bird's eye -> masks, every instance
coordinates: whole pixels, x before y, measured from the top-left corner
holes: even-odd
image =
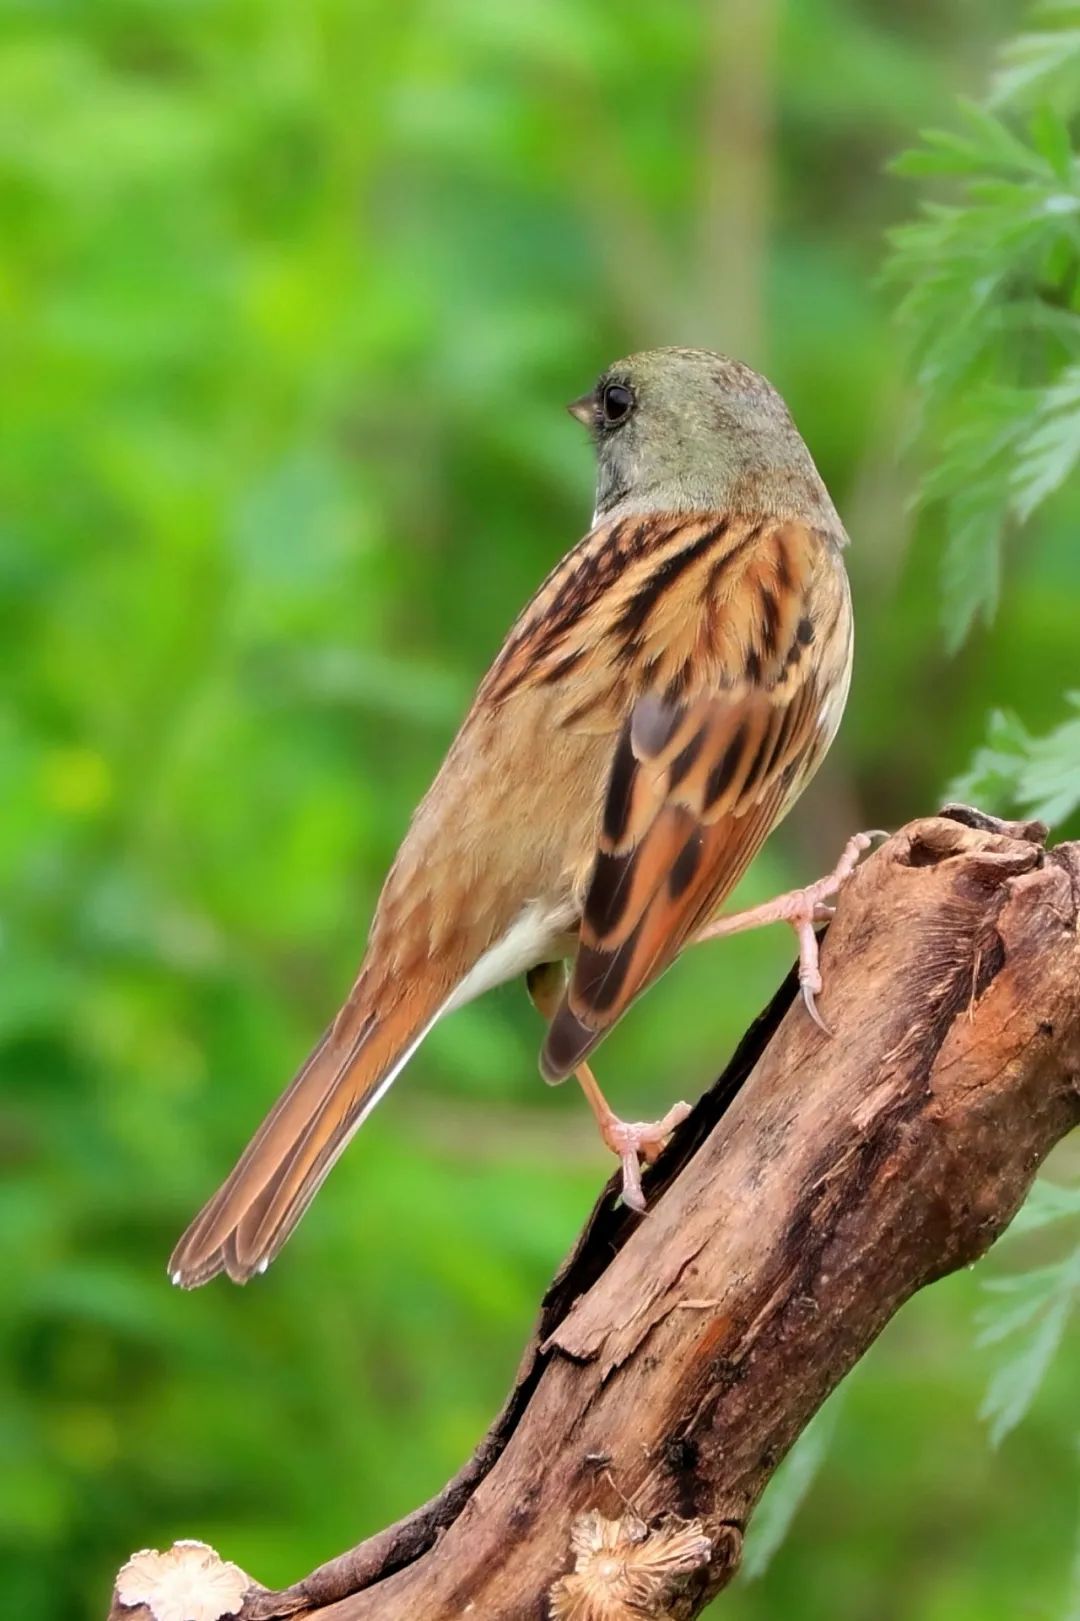
[[[635,403],[634,394],[630,388],[617,382],[604,385],[601,396],[601,410],[605,426],[612,427],[619,425],[628,417]]]

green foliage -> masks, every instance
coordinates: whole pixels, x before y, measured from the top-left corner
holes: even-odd
[[[983,1347],[1007,1338],[1021,1341],[1018,1347],[1014,1342],[1012,1357],[1001,1364],[990,1385],[980,1414],[989,1422],[992,1440],[997,1445],[1027,1414],[1056,1352],[1060,1349],[1080,1288],[1080,1248],[1064,1262],[986,1285],[1011,1298],[1010,1306],[986,1311],[978,1343]]]
[[[991,82],[990,105],[1030,102],[1036,100],[1055,106],[1069,106],[1075,93],[1076,74],[1080,63],[1080,13],[1075,5],[1057,0],[1041,0],[1030,11],[1031,28],[1006,44],[1000,54],[1000,65]]]
[[[811,1490],[828,1456],[843,1403],[845,1387],[841,1385],[801,1434],[771,1480],[748,1530],[740,1574],[745,1581],[754,1581],[763,1576],[789,1535],[797,1514]]]
[[[1064,722],[1042,737],[1032,737],[1014,714],[997,711],[989,717],[986,742],[976,752],[969,770],[953,783],[950,796],[992,809],[1007,810],[1014,806],[1054,827],[1069,818],[1080,806],[1080,715]],[[1080,693],[1067,694],[1067,701],[1073,710],[1080,710]]]
[[[1021,51],[1014,48],[994,82],[993,111],[971,102],[959,106],[956,129],[925,131],[922,146],[896,161],[896,172],[923,180],[951,180],[958,200],[923,202],[920,218],[893,231],[889,277],[905,287],[899,315],[912,347],[921,397],[918,431],[936,449],[920,498],[944,508],[946,536],[942,576],[942,615],[947,644],[955,652],[979,615],[990,621],[999,602],[1004,541],[1010,530],[1025,525],[1070,476],[1080,455],[1080,177],[1068,119],[1080,109],[1080,58],[1073,33],[1048,24],[1046,32],[1028,36]],[[1035,89],[1046,89],[1052,63],[1056,101],[1040,101],[1026,116],[1018,103]]]
[[[132,1548],[202,1534],[267,1582],[285,1582],[423,1499],[459,1465],[501,1401],[540,1295],[608,1170],[578,1098],[539,1085],[536,1018],[512,987],[464,1010],[436,1033],[330,1179],[293,1243],[258,1285],[179,1296],[163,1277],[169,1247],[332,1013],[356,968],[378,883],[509,619],[588,519],[592,468],[580,431],[561,409],[613,356],[652,341],[709,342],[763,365],[786,393],[850,528],[859,645],[850,711],[825,774],[761,858],[746,893],[756,899],[827,868],[853,826],[894,825],[925,809],[972,745],[988,705],[1012,706],[1039,737],[1060,719],[1060,693],[1076,683],[1077,519],[1067,484],[1034,513],[1040,544],[1012,548],[991,648],[942,668],[934,636],[941,513],[925,511],[910,550],[895,440],[909,409],[898,337],[875,286],[882,232],[907,206],[882,164],[943,108],[1015,13],[832,0],[748,8],[662,7],[649,0],[479,0],[26,4],[0,0],[0,633],[0,1066],[0,1557],[5,1604],[36,1621],[99,1618],[111,1573]],[[1074,1513],[1068,1350],[1053,1362],[1025,1423],[993,1454],[976,1419],[990,1356],[970,1354],[977,1281],[963,1276],[914,1300],[860,1369],[812,1487],[764,1576],[722,1600],[731,1621],[799,1614],[801,1621],[964,1621],[1059,1610]],[[792,943],[779,929],[690,955],[604,1047],[598,1067],[618,1106],[640,1116],[701,1089],[790,963]],[[1069,454],[1064,405],[1047,414],[1036,489]],[[1045,299],[1045,353],[1060,356],[1072,311]],[[965,426],[967,395],[941,400],[943,438]],[[1044,391],[1067,371],[1055,372],[1000,381]]]
[[[1075,1237],[1058,1260],[991,1280],[984,1287],[996,1299],[982,1309],[979,1346],[1002,1347],[1003,1354],[987,1390],[980,1414],[988,1422],[993,1445],[999,1445],[1031,1410],[1080,1306],[1080,1237]],[[1043,1181],[1037,1182],[1007,1236],[1012,1240],[1065,1223],[1076,1235],[1080,1218],[1080,1186],[1066,1187]],[[1080,1532],[1078,1528],[1070,1590],[1063,1621],[1073,1621],[1080,1612]]]
[[[998,1298],[982,1310],[978,1344],[983,1347],[1007,1342],[1009,1352],[992,1379],[981,1412],[988,1421],[993,1442],[998,1445],[1029,1411],[1055,1354],[1059,1351],[1073,1313],[1080,1299],[1080,1242],[1060,1260],[1040,1267],[990,1280],[984,1287]],[[1011,1230],[1011,1237],[1039,1230],[1061,1221],[1080,1217],[1080,1189],[1037,1183],[1026,1206]]]
[[[962,104],[954,131],[931,131],[895,164],[897,172],[926,181],[952,181],[954,201],[924,201],[919,219],[893,232],[889,276],[905,288],[899,315],[913,349],[920,395],[918,433],[933,450],[919,498],[945,515],[941,610],[947,647],[955,653],[967,638],[977,617],[991,621],[1001,599],[1006,539],[1021,530],[1037,545],[1036,517],[1071,480],[1080,459],[1080,161],[1073,141],[1080,104],[1080,6],[1040,5],[1032,13],[1032,29],[1005,47],[986,105]],[[1080,1290],[1079,1240],[1061,1259],[989,1281],[986,1289],[997,1298],[981,1312],[979,1345],[1003,1348],[981,1409],[996,1445],[1027,1415],[1066,1337]],[[996,710],[989,717],[986,739],[950,793],[989,808],[1017,808],[1056,827],[1080,808],[1080,717],[1066,719],[1042,735],[1032,735],[1012,710]],[[1037,1185],[1017,1232],[1080,1216],[1080,1191]],[[1080,709],[1080,695],[1069,694],[1071,709]]]

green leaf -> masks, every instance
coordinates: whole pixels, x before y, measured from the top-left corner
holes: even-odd
[[[927,448],[930,466],[922,482],[923,501],[943,503],[942,620],[946,646],[956,652],[979,620],[991,620],[1000,594],[1006,536],[1012,527],[1030,523],[1047,498],[1066,484],[1080,459],[1080,330],[1076,309],[1080,274],[1080,173],[1072,141],[1071,109],[1080,109],[1080,51],[1075,42],[1077,9],[1071,7],[1071,28],[1063,28],[1061,8],[1040,14],[1042,26],[1014,47],[989,103],[959,102],[953,128],[926,130],[920,147],[897,158],[893,171],[949,188],[921,198],[916,219],[892,232],[886,278],[903,288],[898,315],[909,340],[921,397],[917,436]],[[1031,83],[1052,69],[1055,92],[1067,85],[1068,94],[1037,99],[1023,124],[1009,101],[1021,71]]]
[[[959,105],[960,118],[970,131],[972,148],[981,152],[988,166],[995,165],[1022,173],[1037,172],[1041,166],[1037,155],[1019,136],[1015,135],[1003,120],[976,102],[961,101]]]
[[[836,1391],[803,1432],[776,1472],[751,1523],[746,1540],[742,1569],[743,1578],[748,1581],[756,1580],[765,1573],[788,1534],[800,1507],[806,1499],[828,1453],[843,1404],[842,1388]]]
[[[1052,1303],[1041,1318],[1020,1354],[1005,1363],[993,1377],[979,1414],[989,1423],[991,1443],[996,1447],[1018,1425],[1032,1404],[1052,1359],[1059,1347],[1072,1310],[1073,1301],[1064,1295]]]
[[[1029,1324],[1045,1309],[1046,1301],[1043,1293],[1034,1293],[1015,1302],[1007,1309],[996,1308],[992,1311],[979,1316],[983,1324],[976,1337],[976,1346],[982,1348],[1001,1342]]]
[[[951,782],[947,790],[947,798],[1000,811],[1008,810],[1017,804],[1019,785],[1027,759],[1031,739],[1017,717],[1006,711],[993,711],[987,721],[987,741],[977,750],[968,770]]]
[[[1066,1187],[1041,1178],[1034,1183],[1025,1203],[1010,1226],[1005,1237],[1019,1236],[1040,1230],[1059,1221],[1080,1216],[1080,1187]]]
[[[990,805],[1001,810],[1015,808],[1055,826],[1080,809],[1080,712],[1040,738],[1031,736],[1014,715],[997,711],[988,718],[987,742],[977,750],[970,767],[949,786],[950,796]],[[1080,692],[1066,695],[1074,710],[1080,711]]]
[[[1038,1295],[1045,1300],[1055,1297],[1070,1281],[1074,1258],[1070,1255],[1066,1259],[1012,1274],[991,1278],[983,1283],[985,1293],[997,1296]]]
[[[1002,527],[990,504],[970,496],[958,499],[949,517],[947,542],[942,567],[942,623],[948,651],[955,652],[962,645],[978,616],[989,622],[995,613],[1000,592]]]
[[[1023,1333],[1021,1349],[1000,1366],[989,1385],[980,1415],[990,1423],[991,1442],[996,1446],[1021,1420],[1030,1407],[1064,1335],[1080,1291],[1080,1246],[1062,1262],[1008,1279],[993,1280],[993,1292],[1020,1297],[999,1313],[984,1315],[979,1344],[986,1345]]]
[[[1044,104],[1037,107],[1032,115],[1029,126],[1032,142],[1035,148],[1045,159],[1059,179],[1065,184],[1073,179],[1073,157],[1069,129],[1065,120],[1049,105]]]
[[[1065,482],[1080,460],[1080,367],[1079,363],[1068,368],[1057,381],[1043,392],[1032,429],[1021,438],[1017,447],[1017,461],[1012,476],[1012,507],[1020,522],[1027,522],[1042,503]]]
[[[994,106],[1030,99],[1035,92],[1045,94],[1057,84],[1065,84],[1066,101],[1072,101],[1076,94],[1075,82],[1080,61],[1080,27],[1053,26],[1023,34],[1006,45],[1001,52],[1001,65],[991,82],[990,104]],[[1075,9],[1067,6],[1057,13],[1065,21]],[[1054,13],[1051,9],[1049,15],[1052,20]]]
[[[1072,814],[1080,805],[1080,713],[1043,738],[1030,740],[1027,752],[1027,762],[1021,773],[1018,788],[1018,802],[1034,815],[1054,825]],[[1074,709],[1080,710],[1080,694],[1074,693],[1067,696]]]

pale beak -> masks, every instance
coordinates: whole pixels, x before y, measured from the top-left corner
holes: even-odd
[[[595,392],[591,391],[567,405],[567,409],[569,413],[585,426],[590,428],[594,426],[596,418],[596,401]]]

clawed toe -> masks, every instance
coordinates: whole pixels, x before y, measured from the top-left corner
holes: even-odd
[[[827,903],[838,893],[857,866],[859,857],[877,840],[890,837],[886,831],[878,829],[859,833],[851,838],[833,872],[794,896],[795,903],[787,917],[797,934],[800,948],[799,979],[804,1005],[812,1020],[825,1035],[831,1037],[833,1032],[818,1010],[816,999],[822,988],[822,980],[818,964],[818,946],[813,924],[827,921],[834,916],[836,907]]]
[[[820,982],[816,989],[812,984],[807,982],[801,984],[802,998],[806,1009],[813,1021],[824,1034],[831,1038],[833,1034],[831,1027],[824,1020],[817,1007],[816,1000],[816,994],[820,987]]]
[[[603,1143],[619,1158],[622,1169],[622,1198],[627,1207],[644,1214],[646,1202],[641,1180],[641,1163],[651,1164],[658,1158],[670,1134],[691,1112],[690,1104],[680,1102],[671,1107],[662,1118],[654,1122],[625,1122],[615,1115],[606,1101],[589,1066],[585,1063],[576,1069],[575,1073],[599,1127]]]
[[[602,1132],[604,1142],[620,1159],[623,1177],[622,1198],[627,1207],[644,1214],[646,1203],[641,1178],[641,1163],[653,1164],[662,1151],[672,1131],[692,1113],[688,1103],[680,1102],[672,1107],[659,1121],[630,1123],[613,1116],[603,1125]]]
[[[831,903],[858,866],[860,858],[876,840],[889,837],[885,829],[855,833],[849,840],[832,871],[816,882],[744,912],[712,920],[694,937],[698,941],[712,940],[749,928],[782,921],[793,927],[799,942],[799,981],[806,1010],[816,1025],[827,1035],[833,1034],[818,1010],[816,1000],[822,986],[814,925],[830,921],[836,909]]]
[[[622,1156],[623,1180],[621,1194],[623,1203],[638,1214],[644,1214],[647,1207],[640,1175],[640,1167],[636,1155],[631,1154]]]

